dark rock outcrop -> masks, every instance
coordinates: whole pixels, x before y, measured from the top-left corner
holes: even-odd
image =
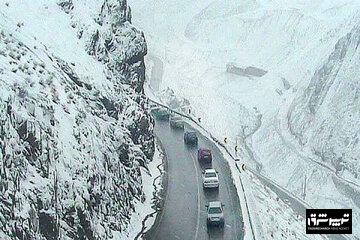
[[[80,49],[76,46],[73,50],[86,56],[91,64],[83,64],[85,70],[95,65],[104,70],[103,74],[104,84],[94,77],[81,70],[81,62],[76,64],[39,43],[35,47],[22,42],[4,29],[0,33],[0,59],[1,64],[0,79],[1,90],[0,99],[0,239],[112,239],[114,232],[124,232],[135,209],[135,204],[144,200],[141,170],[147,171],[147,165],[152,159],[154,152],[153,120],[147,110],[147,99],[143,92],[145,77],[144,57],[147,51],[144,35],[131,25],[131,12],[125,0],[105,0],[99,9],[96,17],[88,23],[77,17],[78,8],[88,6],[78,1],[62,0],[56,4],[65,12],[76,40],[83,41],[84,48]],[[53,40],[58,41],[55,35]]]

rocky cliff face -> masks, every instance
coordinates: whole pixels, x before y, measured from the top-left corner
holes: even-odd
[[[360,41],[360,24],[357,24],[348,34],[340,39],[335,46],[333,51],[325,62],[314,74],[306,90],[293,103],[288,114],[288,120],[290,129],[292,133],[299,141],[302,145],[310,147],[314,154],[318,156],[320,160],[330,164],[339,171],[343,171],[343,174],[351,173],[356,179],[360,170],[359,158],[360,154],[359,137],[360,102],[359,98],[360,88],[360,81],[358,70],[360,63],[359,59],[360,52],[358,48]]]
[[[146,109],[147,100],[143,93],[144,74],[145,68],[143,58],[146,53],[145,36],[131,25],[131,11],[124,0],[105,0],[101,2],[64,0],[57,2],[39,1],[35,3],[12,1],[2,5],[0,37],[0,221],[0,239],[108,239],[125,229],[134,210],[134,204],[144,200],[140,167],[144,169],[152,158],[154,149],[153,122]]]

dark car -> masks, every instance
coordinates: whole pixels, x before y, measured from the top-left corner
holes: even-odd
[[[159,120],[168,120],[170,115],[169,111],[167,109],[163,108],[153,108],[151,111],[152,115]]]
[[[178,129],[184,129],[184,123],[181,117],[177,116],[171,116],[169,119],[170,126],[173,128]]]
[[[210,150],[208,149],[200,148],[198,151],[198,161],[202,162],[211,163],[212,161],[212,155]]]
[[[197,145],[198,143],[198,138],[196,134],[196,132],[185,132],[184,135],[184,142],[189,145]]]

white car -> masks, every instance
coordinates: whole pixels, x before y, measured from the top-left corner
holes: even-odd
[[[214,201],[212,202],[208,202],[210,203],[206,205],[207,209],[207,226],[210,227],[210,226],[215,225],[222,227],[224,226],[224,222],[225,222],[224,218],[223,207],[224,205],[219,201]]]
[[[219,180],[218,175],[216,171],[217,170],[211,169],[206,169],[203,174],[203,187],[206,188],[218,188],[219,186]]]

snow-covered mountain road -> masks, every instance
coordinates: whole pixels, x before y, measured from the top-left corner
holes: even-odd
[[[163,210],[158,215],[155,223],[151,229],[146,233],[145,239],[230,239],[243,239],[243,234],[242,230],[243,226],[241,210],[235,186],[234,186],[229,167],[218,148],[210,141],[199,133],[199,147],[205,147],[211,149],[213,156],[213,166],[219,173],[220,187],[218,191],[206,191],[202,189],[202,184],[201,173],[205,166],[200,165],[197,159],[197,148],[189,148],[183,142],[183,131],[171,130],[168,122],[157,121],[155,127],[155,133],[161,140],[167,156],[168,166],[167,176],[168,176],[167,192],[164,197],[165,201]],[[206,203],[215,200],[219,200],[224,203],[225,225],[224,229],[215,228],[208,230],[206,226]],[[191,127],[186,126],[187,130]]]

